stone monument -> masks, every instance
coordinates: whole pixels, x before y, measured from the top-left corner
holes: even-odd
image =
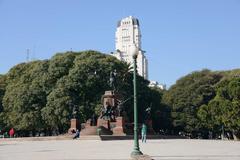
[[[122,110],[121,99],[122,99],[121,94],[119,94],[116,90],[116,83],[117,73],[115,69],[113,72],[111,70],[110,75],[109,84],[112,89],[112,90],[105,91],[105,93],[102,97],[102,102],[103,106],[101,115],[98,119],[97,126],[99,127],[103,127],[106,129],[107,129],[113,133],[113,135],[125,135],[125,121],[121,114]]]
[[[80,131],[81,128],[79,122],[79,120],[77,118],[77,108],[74,104],[73,108],[72,117],[70,127],[68,131],[68,133],[73,134],[71,133],[75,133],[78,128]]]
[[[84,128],[81,132],[82,135],[126,135],[126,121],[125,123],[126,118],[126,114],[124,110],[123,104],[130,99],[129,97],[126,101],[122,101],[123,98],[122,98],[121,94],[116,91],[117,90],[116,79],[117,74],[116,70],[110,72],[109,85],[111,89],[106,91],[105,92],[101,99],[102,109],[99,117],[97,119],[96,115],[93,115],[91,119],[81,125],[85,127]]]
[[[125,121],[123,117],[121,116],[120,112],[118,105],[120,101],[119,98],[121,97],[120,94],[116,94],[115,91],[111,90],[109,91],[105,91],[105,93],[102,97],[102,102],[103,106],[101,115],[98,119],[97,126],[100,127],[104,127],[109,130],[113,132],[113,135],[125,135],[124,131],[125,125]]]

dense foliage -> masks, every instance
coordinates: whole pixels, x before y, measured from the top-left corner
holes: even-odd
[[[221,128],[225,130],[225,132],[232,133],[235,137],[236,135],[237,137],[240,132],[240,78],[234,78],[230,79],[227,79],[220,82],[216,87],[216,95],[208,104],[200,106],[199,110],[198,111],[198,116],[200,120],[201,124],[202,130],[208,130],[215,133],[217,132],[221,132]]]
[[[240,71],[236,70],[224,72],[212,72],[208,70],[204,70],[199,72],[194,72],[178,80],[164,95],[163,99],[163,103],[169,106],[171,109],[172,122],[173,130],[176,134],[182,132],[192,137],[196,137],[200,135],[203,137],[208,137],[210,132],[216,137],[220,135],[223,129],[223,125],[225,131],[235,135],[239,134],[240,130],[240,123],[239,119],[240,115],[240,79],[238,75],[240,75]]]
[[[2,100],[5,93],[5,85],[6,87],[5,80],[5,76],[1,75],[0,76],[0,127],[1,129],[4,125],[3,118],[3,114],[2,113],[3,109]]]
[[[28,135],[43,132],[47,134],[58,133],[64,133],[68,130],[73,108],[77,107],[78,113],[77,117],[84,122],[95,114],[99,115],[102,107],[101,98],[105,91],[111,89],[109,85],[109,76],[111,71],[117,70],[116,83],[116,90],[121,93],[123,98],[127,102],[123,103],[130,122],[133,122],[133,89],[132,74],[128,64],[122,62],[111,56],[94,51],[60,53],[47,60],[39,61],[35,61],[19,64],[14,67],[5,75],[0,75],[0,129],[7,130],[13,126],[19,135]],[[167,90],[162,90],[158,88],[148,88],[148,81],[137,75],[137,81],[139,116],[139,121],[143,122],[146,112],[146,108],[151,107],[151,117],[153,121],[153,127],[156,132],[167,134],[179,134],[179,133],[193,137],[201,137],[205,138],[212,137],[218,138],[223,131],[233,137],[239,136],[240,132],[240,70],[215,72],[208,70],[199,71],[191,73],[181,78],[172,86]]]
[[[49,60],[31,62],[19,64],[14,67],[5,75],[0,77],[0,99],[2,103],[0,103],[0,121],[3,128],[6,129],[13,127],[22,135],[29,135],[30,131],[33,134],[43,132],[48,134],[57,133],[65,133],[69,127],[69,123],[72,116],[73,107],[77,107],[79,119],[84,122],[95,113],[99,115],[101,108],[101,97],[105,91],[110,89],[109,84],[109,73],[114,70],[117,70],[116,83],[116,89],[122,93],[124,99],[131,97],[133,90],[132,74],[129,70],[129,65],[118,60],[111,56],[102,54],[95,51],[87,51],[76,53],[61,53],[57,54]],[[143,115],[145,108],[149,106],[152,100],[151,91],[147,84],[150,83],[138,75],[138,83],[140,115]],[[133,111],[132,106],[134,99],[130,98],[124,105],[130,119],[132,120]],[[153,110],[158,110],[160,99],[156,96],[158,102],[154,105]]]

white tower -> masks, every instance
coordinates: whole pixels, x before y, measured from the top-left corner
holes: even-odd
[[[137,59],[137,66],[138,74],[142,76],[146,79],[148,79],[148,62],[146,57],[145,57],[144,53],[141,48],[141,34],[139,25],[139,21],[138,19],[131,16],[129,16],[119,21],[117,25],[117,30],[115,36],[115,43],[116,51],[113,55],[117,58],[122,61],[125,61],[131,64],[132,64],[133,60],[130,54],[131,46],[135,44],[139,49],[139,53]]]

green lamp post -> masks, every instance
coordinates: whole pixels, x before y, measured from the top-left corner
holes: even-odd
[[[137,92],[136,75],[136,65],[138,53],[138,49],[135,44],[131,46],[131,53],[133,60],[133,77],[134,93],[134,146],[133,150],[131,154],[132,157],[140,155],[142,155],[142,151],[141,153],[139,146],[138,129],[138,116],[137,99]]]

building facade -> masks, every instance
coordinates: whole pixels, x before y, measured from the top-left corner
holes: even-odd
[[[115,47],[116,51],[112,54],[118,59],[127,62],[131,64],[133,63],[133,59],[130,52],[131,52],[131,47],[132,45],[136,45],[138,47],[139,51],[137,59],[137,68],[138,74],[145,78],[146,79],[148,79],[148,61],[141,46],[141,33],[140,29],[139,20],[138,19],[131,16],[124,18],[118,22],[115,37]]]
[[[158,88],[162,90],[166,90],[167,88],[166,89],[166,84],[160,84],[156,81],[150,81],[149,87],[154,87]]]

